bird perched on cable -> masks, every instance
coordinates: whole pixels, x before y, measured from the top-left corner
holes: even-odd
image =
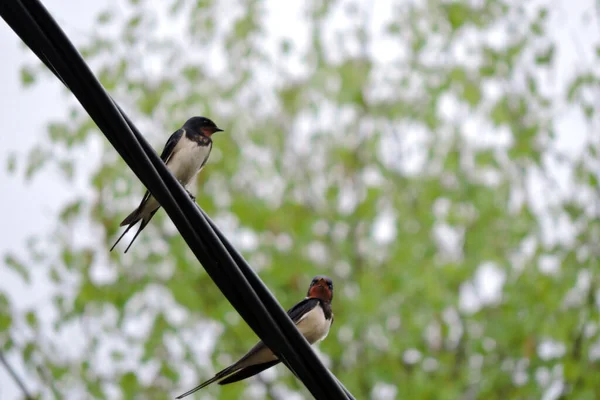
[[[174,176],[187,190],[187,186],[202,169],[208,160],[212,147],[212,135],[223,130],[217,127],[215,123],[208,118],[196,116],[187,120],[183,126],[171,135],[166,144],[160,157]],[[147,190],[140,205],[120,223],[120,226],[128,226],[110,250],[111,252],[123,237],[137,222],[141,222],[138,230],[125,251],[127,252],[137,237],[150,221],[160,207],[159,203]],[[188,194],[195,200],[194,196],[188,190]]]
[[[311,345],[324,339],[327,335],[334,319],[331,304],[333,296],[333,284],[331,278],[324,276],[317,276],[312,280],[307,293],[307,297],[295,305],[287,312],[297,328]],[[215,382],[221,385],[237,382],[255,375],[281,362],[262,341],[257,344],[245,355],[235,363],[219,372],[212,378],[187,392],[177,397],[177,399],[183,398]]]

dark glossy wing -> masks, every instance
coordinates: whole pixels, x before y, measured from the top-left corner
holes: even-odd
[[[185,133],[185,129],[179,129],[170,136],[160,156],[161,160],[166,164],[171,156],[173,155],[174,150],[178,143]],[[140,210],[144,203],[148,200],[151,194],[147,190],[144,196],[139,207]]]
[[[293,322],[297,324],[301,317],[314,308],[319,304],[319,299],[313,298],[305,298],[287,311],[288,316],[292,319]]]
[[[160,156],[160,157],[166,165],[168,160],[171,156],[177,144],[182,137],[185,133],[185,129],[179,129],[171,135],[166,144]]]
[[[281,360],[274,360],[258,364],[250,365],[243,367],[242,365],[250,358],[267,347],[261,340],[250,351],[234,364],[217,373],[214,377],[176,398],[180,399],[194,393],[212,383],[216,382],[220,385],[224,385],[242,380],[255,375],[273,366],[278,364]],[[320,300],[313,298],[305,298],[287,311],[288,315],[296,325],[301,317],[318,305]]]
[[[200,167],[200,170],[202,170],[208,160],[209,157],[212,150],[212,142],[211,140],[207,146],[209,147],[209,152],[208,150],[207,154]]]
[[[226,378],[218,382],[218,385],[224,385],[236,382],[253,376],[267,369],[280,363],[280,360],[275,360],[269,362],[250,366],[242,369],[232,374]]]
[[[298,323],[301,317],[311,310],[319,304],[319,300],[314,298],[306,298],[291,308],[288,312],[288,314],[294,323]],[[267,347],[261,340],[251,349],[237,362],[233,365],[239,365],[260,351]]]
[[[233,383],[254,375],[280,362],[277,360],[268,362],[244,367],[219,382],[221,384]],[[319,304],[319,300],[314,298],[305,298],[288,310],[288,314],[293,322],[297,324],[300,318]],[[262,341],[260,341],[237,362],[232,366],[234,371],[237,366],[242,365],[253,356],[267,347]]]

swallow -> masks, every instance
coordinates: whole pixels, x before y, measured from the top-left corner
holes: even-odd
[[[333,284],[331,278],[324,276],[316,276],[311,282],[306,297],[301,301],[288,310],[287,314],[295,324],[297,328],[311,345],[322,340],[327,336],[334,319],[331,304],[333,297]],[[280,361],[261,340],[247,353],[235,363],[219,372],[212,378],[176,398],[181,399],[215,382],[221,385],[237,382],[255,375],[278,364]]]
[[[186,189],[191,198],[195,200],[194,196],[188,191],[187,186],[206,164],[212,149],[212,134],[224,131],[217,127],[215,123],[206,117],[192,117],[186,121],[182,127],[172,134],[166,143],[160,157],[174,176]],[[159,203],[147,190],[140,205],[120,223],[120,227],[127,226],[127,228],[110,249],[111,252],[124,236],[137,222],[141,222],[138,230],[125,251],[127,252],[140,233],[151,220],[160,207]]]

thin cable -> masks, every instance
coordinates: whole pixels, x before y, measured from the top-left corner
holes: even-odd
[[[32,400],[33,397],[26,387],[24,382],[18,375],[12,366],[8,362],[5,357],[4,353],[0,349],[0,363],[2,363],[7,371],[15,383],[20,389],[23,394],[27,400]]]

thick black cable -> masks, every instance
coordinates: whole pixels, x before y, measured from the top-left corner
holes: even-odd
[[[147,143],[144,143],[142,140],[142,144],[145,144]],[[153,151],[152,149],[151,151]],[[128,120],[128,122],[129,122],[129,121]],[[137,133],[137,132],[136,131],[136,133]]]
[[[202,259],[200,260],[203,261]],[[160,200],[159,200],[160,201]],[[203,257],[202,258],[203,258]],[[204,261],[205,262],[205,261]],[[234,302],[235,303],[235,302]]]
[[[316,398],[331,399],[348,398],[328,370],[324,367],[269,291],[247,264],[237,265],[218,238],[223,235],[217,229],[213,229],[196,209],[184,190],[176,181],[153,150],[122,111],[113,102],[93,75],[79,54],[38,0],[0,1],[0,14],[20,37],[75,95],[114,147],[163,206],[196,256],[220,289],[249,325],[304,383]]]

